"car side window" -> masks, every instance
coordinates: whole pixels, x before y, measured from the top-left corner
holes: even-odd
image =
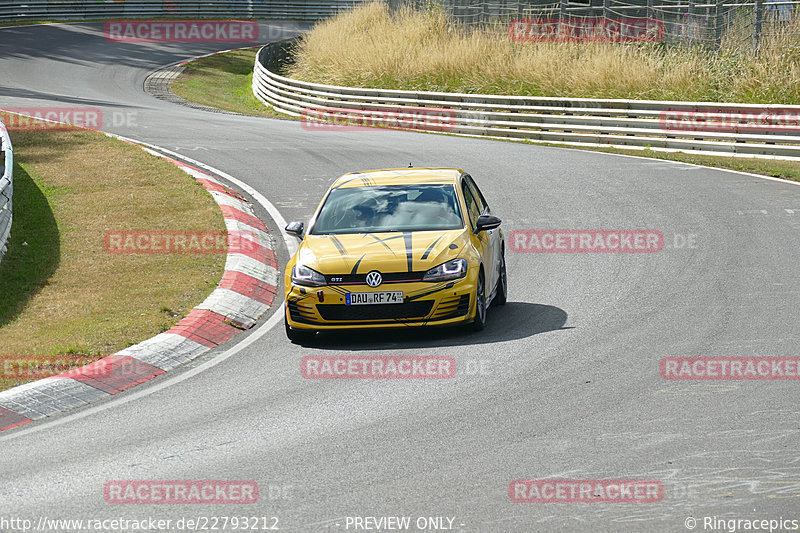
[[[484,197],[472,178],[468,175],[464,174],[464,179],[473,195],[474,198],[477,203],[480,214],[487,214],[491,211],[488,210],[488,205]]]
[[[481,209],[479,203],[465,179],[462,183],[462,189],[471,225],[474,228],[481,213]]]

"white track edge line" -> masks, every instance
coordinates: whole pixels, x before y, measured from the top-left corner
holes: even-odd
[[[545,148],[555,148],[565,150],[581,152],[588,152],[613,156],[631,158],[655,162],[669,163],[719,171],[738,174],[786,184],[796,185],[800,185],[800,181],[797,181],[758,174],[742,171],[693,163],[630,154],[623,154],[594,150],[587,148],[583,148],[564,146],[551,146],[530,142],[530,144]],[[687,155],[692,155],[685,152],[681,152]]]

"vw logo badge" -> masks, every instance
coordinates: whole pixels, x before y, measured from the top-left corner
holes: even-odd
[[[382,282],[382,275],[377,271],[372,271],[367,274],[366,279],[366,283],[371,287],[375,287],[379,286]]]

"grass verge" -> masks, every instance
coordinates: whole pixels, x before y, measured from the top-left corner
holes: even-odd
[[[0,264],[0,357],[25,357],[42,361],[59,356],[81,357],[84,362],[106,356],[170,328],[214,289],[222,274],[225,258],[224,254],[108,254],[103,247],[106,231],[129,230],[225,230],[219,208],[202,186],[178,168],[133,146],[92,131],[10,131],[15,154],[14,181],[14,218],[8,252]],[[0,372],[0,390],[23,383],[26,379],[9,379],[9,373]]]
[[[733,170],[800,182],[800,162],[777,160],[715,156],[699,154],[693,154],[682,152],[664,152],[648,149],[639,150],[598,147],[594,148],[588,147],[578,147],[560,144],[548,143],[535,143],[541,145],[586,150],[635,156],[687,163],[715,168]]]
[[[253,67],[258,48],[249,48],[214,55],[198,59],[187,64],[186,68],[170,86],[173,92],[184,99],[220,109],[244,114],[277,118],[285,118],[285,115],[277,113],[253,96],[252,87]]]

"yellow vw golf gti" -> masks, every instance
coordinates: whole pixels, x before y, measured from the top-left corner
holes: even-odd
[[[319,331],[364,328],[388,328],[469,324],[476,330],[484,329],[488,305],[504,305],[507,297],[507,281],[501,220],[493,215],[484,197],[471,177],[459,169],[431,168],[406,168],[349,173],[337,179],[324,196],[307,227],[300,221],[286,225],[286,231],[297,235],[302,241],[285,270],[285,322],[287,337],[296,342],[308,340]]]

